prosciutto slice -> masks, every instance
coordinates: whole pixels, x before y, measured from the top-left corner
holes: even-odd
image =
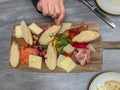
[[[89,63],[90,61],[90,50],[83,48],[76,48],[73,54],[72,58],[75,62],[80,64],[81,65],[85,65]]]

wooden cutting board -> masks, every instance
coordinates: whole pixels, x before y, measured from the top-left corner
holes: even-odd
[[[89,64],[84,66],[78,65],[76,65],[78,66],[71,71],[72,72],[82,72],[97,71],[102,69],[103,52],[104,49],[120,49],[120,42],[103,42],[101,38],[101,35],[98,39],[92,42],[91,43],[93,47],[94,47],[96,51],[95,53],[91,53],[91,60]],[[56,73],[60,73],[65,72],[64,70],[59,68],[60,67],[55,67],[57,68],[53,71],[51,71],[46,67],[45,63],[42,64],[42,68],[41,70],[33,69],[29,68],[28,65],[20,65],[16,68],[11,68],[13,69],[25,71],[34,72],[43,72]],[[84,25],[88,26],[88,29],[99,32],[100,30],[98,23],[94,22],[72,22],[72,27],[76,27],[79,26]],[[13,41],[16,41],[20,43],[22,43],[22,41],[15,38],[14,35],[14,29],[13,31],[11,40],[11,44]],[[47,23],[38,23],[39,26],[40,24],[40,26],[45,24]]]

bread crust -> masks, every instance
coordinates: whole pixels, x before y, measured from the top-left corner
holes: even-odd
[[[47,49],[47,54],[45,55],[46,59],[45,60],[46,66],[47,66],[49,70],[54,70],[56,68],[57,60],[57,52],[55,46],[52,45],[52,42],[50,42]]]
[[[60,29],[61,26],[59,25],[60,26],[54,25],[52,26],[47,30],[43,33],[39,39],[39,43],[43,45],[48,45],[48,43],[54,39],[54,37]]]
[[[28,27],[24,21],[22,21],[20,25],[22,33],[24,39],[29,45],[33,45],[33,40],[31,32]]]
[[[20,61],[19,56],[20,58],[19,53],[19,49],[18,44],[14,41],[13,41],[11,46],[10,53],[10,63],[11,67],[15,68],[19,65]]]
[[[100,35],[96,32],[91,30],[86,30],[81,32],[72,39],[73,42],[87,42],[92,41],[98,38],[99,36]]]

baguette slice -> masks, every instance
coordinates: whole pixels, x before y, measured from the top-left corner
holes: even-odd
[[[47,30],[43,33],[39,39],[39,43],[43,45],[48,45],[48,43],[54,39],[54,37],[60,29],[61,26],[59,25],[60,26],[54,25],[52,26]]]
[[[115,80],[111,80],[104,82],[104,84],[103,86],[99,86],[95,89],[98,90],[120,90],[120,82]]]
[[[119,81],[111,80],[104,83],[104,84],[106,88],[105,90],[120,90],[120,82]]]
[[[96,32],[91,30],[85,30],[87,31],[83,31],[77,35],[71,40],[74,42],[85,42],[92,41],[98,38],[99,37],[99,33]]]
[[[57,60],[57,53],[56,49],[52,44],[52,42],[50,42],[47,49],[47,54],[45,55],[46,59],[45,61],[46,65],[47,66],[49,70],[54,70],[56,68]]]
[[[24,21],[22,21],[20,25],[21,27],[22,34],[25,41],[30,45],[34,44],[33,43],[32,35],[28,27]]]
[[[10,51],[10,63],[11,67],[13,67],[14,68],[18,66],[20,61],[19,58],[20,57],[19,54],[19,49],[18,45],[15,41],[13,42],[12,43]]]

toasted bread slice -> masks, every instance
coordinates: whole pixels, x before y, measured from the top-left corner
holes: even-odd
[[[54,70],[56,68],[57,60],[57,53],[56,49],[52,44],[52,42],[50,42],[47,49],[47,54],[45,55],[46,59],[45,62],[49,70]]]
[[[39,39],[39,43],[43,45],[47,45],[48,43],[54,39],[54,37],[60,29],[61,26],[59,25],[60,26],[54,25],[52,26],[47,30],[43,33]]]
[[[104,83],[104,84],[106,88],[105,90],[120,90],[120,82],[119,81],[111,80]]]
[[[21,24],[20,24],[23,37],[27,44],[28,43],[30,45],[34,44],[33,43],[32,35],[28,27],[24,21],[22,21]]]
[[[92,41],[98,38],[99,37],[99,33],[96,32],[91,30],[85,30],[87,31],[83,31],[79,34],[75,36],[72,40],[74,42],[85,42]]]
[[[104,82],[104,84],[103,86],[99,86],[95,89],[98,90],[120,90],[120,82],[115,80],[111,80]]]
[[[10,51],[10,65],[14,68],[18,66],[20,61],[19,58],[19,49],[18,45],[15,41],[13,42],[12,43]]]

